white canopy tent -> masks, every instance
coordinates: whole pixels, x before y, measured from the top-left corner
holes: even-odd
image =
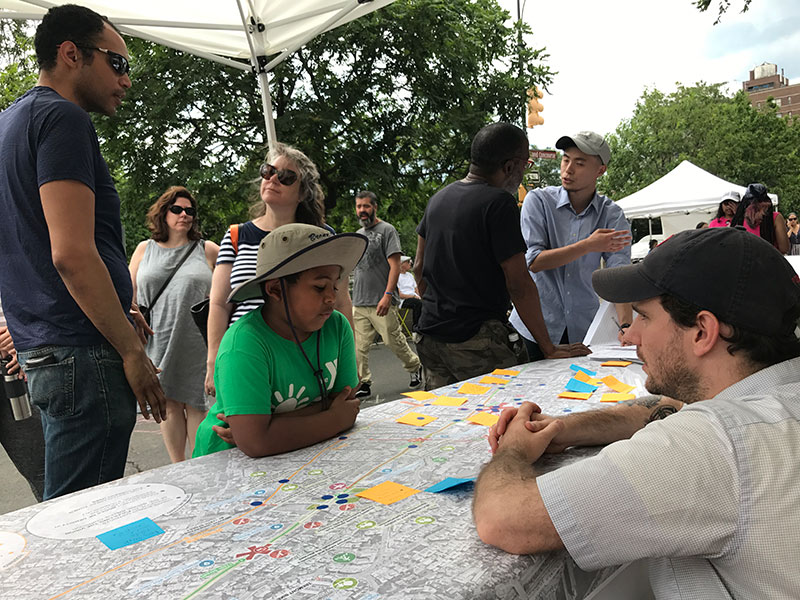
[[[123,33],[148,40],[242,70],[255,72],[259,80],[268,140],[271,147],[275,142],[275,131],[267,73],[292,53],[316,36],[391,3],[394,0],[140,0],[125,2],[118,0],[0,0],[0,18],[27,19],[39,20],[50,7],[71,2],[79,3],[109,18]]]
[[[650,219],[661,218],[663,234],[668,235],[687,229],[693,229],[699,221],[709,221],[715,214],[722,196],[729,191],[737,191],[743,196],[747,188],[729,182],[706,171],[686,159],[670,172],[649,185],[617,202],[627,219],[645,218]],[[778,197],[774,194],[769,195],[776,206]]]

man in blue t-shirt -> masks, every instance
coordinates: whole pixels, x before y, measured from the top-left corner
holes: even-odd
[[[31,398],[41,408],[45,439],[45,500],[123,476],[137,400],[146,418],[151,412],[158,423],[165,417],[165,397],[138,334],[147,325],[136,312],[137,330],[131,325],[132,290],[122,238],[119,197],[100,149],[89,111],[113,116],[130,86],[126,45],[106,18],[84,7],[67,5],[50,9],[36,31],[35,46],[40,72],[37,86],[27,92],[0,114],[0,237],[0,282],[8,326],[17,345],[19,361],[28,375]]]

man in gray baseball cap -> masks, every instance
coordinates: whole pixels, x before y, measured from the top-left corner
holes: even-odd
[[[731,227],[682,231],[659,245],[639,264],[597,271],[592,278],[597,294],[611,302],[632,302],[638,316],[625,335],[643,359],[647,390],[654,394],[610,409],[579,413],[562,419],[541,415],[532,403],[504,411],[488,437],[495,455],[476,483],[474,511],[478,532],[483,541],[514,553],[523,554],[566,548],[581,568],[588,571],[647,558],[655,598],[800,598],[800,571],[796,567],[800,536],[800,488],[797,484],[800,441],[800,341],[796,332],[800,311],[800,278],[779,251],[759,237]],[[531,465],[544,452],[558,452],[570,446],[610,444],[597,455],[538,477]]]
[[[602,258],[609,267],[630,264],[630,227],[621,209],[611,200],[596,191],[597,180],[605,173],[611,156],[610,148],[601,135],[590,131],[582,131],[576,134],[562,137],[555,144],[563,153],[561,164],[561,185],[532,190],[526,197],[521,212],[522,231],[527,245],[526,262],[540,293],[542,309],[550,338],[557,343],[582,342],[600,304],[590,284],[592,273],[599,268]],[[515,309],[509,320],[524,339],[531,360],[538,360],[544,357]],[[632,314],[629,303],[616,305],[618,321],[622,330],[631,324]]]

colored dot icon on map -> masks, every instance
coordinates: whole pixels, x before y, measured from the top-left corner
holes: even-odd
[[[316,509],[319,510],[323,510],[329,508],[329,506],[324,504],[322,505],[320,505],[316,506]]]
[[[442,463],[447,462],[448,459],[444,457],[435,457],[431,459],[434,462],[438,463]]]
[[[285,485],[281,488],[285,491],[292,491],[297,489],[299,485],[295,484],[288,484],[286,485]]]
[[[340,553],[333,556],[333,561],[340,563],[345,563],[352,562],[356,558],[355,554],[348,552],[343,552],[345,553]]]
[[[344,489],[348,486],[347,485],[346,483],[338,482],[340,483],[335,483],[330,485],[329,488],[333,490],[337,490]]]
[[[368,520],[369,521],[365,521],[359,522],[356,526],[356,528],[361,530],[364,529],[368,529],[376,526],[376,522]]]
[[[244,518],[239,518],[232,521],[232,523],[236,525],[242,525],[246,524],[250,522],[250,519]]]
[[[428,516],[420,516],[415,519],[415,522],[419,524],[431,524],[435,522],[436,520],[435,518]]]
[[[348,503],[340,506],[339,505],[339,510],[341,511],[345,511],[354,510],[356,506],[352,503]]]
[[[278,482],[282,484],[285,483],[287,483],[291,480],[287,479],[282,479],[278,481]]]
[[[289,550],[284,549],[280,549],[272,552],[268,555],[272,558],[279,559],[277,558],[282,558],[289,555]]]
[[[260,501],[253,501],[255,502],[251,502],[250,505],[256,507],[256,506],[260,506],[264,503]]]
[[[328,500],[333,498],[335,496],[328,494],[326,494],[320,497],[324,500]]]
[[[453,451],[454,449],[454,447],[449,445],[447,446],[443,446],[441,449],[441,450],[446,451]]]
[[[416,448],[419,446],[415,444],[409,444],[408,447],[411,448]]]
[[[317,521],[313,521],[311,522],[307,522],[302,526],[306,529],[313,529],[318,528],[322,526],[322,523]]]
[[[348,436],[341,436],[337,439],[342,440],[348,439]]]
[[[308,471],[308,473],[311,475],[320,475],[324,472],[320,469],[313,469]]]
[[[204,567],[209,567],[215,564],[215,561],[211,559],[206,559],[208,560],[204,560],[199,563],[199,566]]]
[[[384,473],[388,473],[392,472],[392,469],[388,468],[385,468],[380,471]]]
[[[333,584],[334,589],[340,590],[344,590],[353,588],[357,586],[357,580],[353,578],[342,578],[334,581]]]
[[[345,493],[341,494],[339,494],[338,493],[337,498],[345,498],[349,497],[349,494]]]
[[[335,501],[337,505],[338,504],[344,504],[349,502],[349,500],[345,499],[339,499]]]
[[[266,475],[266,472],[262,471],[258,471],[251,473],[250,477],[261,477]]]
[[[270,526],[270,529],[274,530],[278,530],[283,528],[283,524],[278,523]]]
[[[266,492],[267,491],[262,489],[260,490],[256,490],[254,493],[254,495],[264,495]]]

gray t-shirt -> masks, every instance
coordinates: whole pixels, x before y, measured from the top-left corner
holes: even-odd
[[[352,301],[354,306],[376,306],[385,293],[390,269],[387,257],[401,252],[400,240],[396,228],[382,220],[371,227],[358,229],[358,233],[365,235],[369,240],[367,250],[353,272],[354,282]]]

